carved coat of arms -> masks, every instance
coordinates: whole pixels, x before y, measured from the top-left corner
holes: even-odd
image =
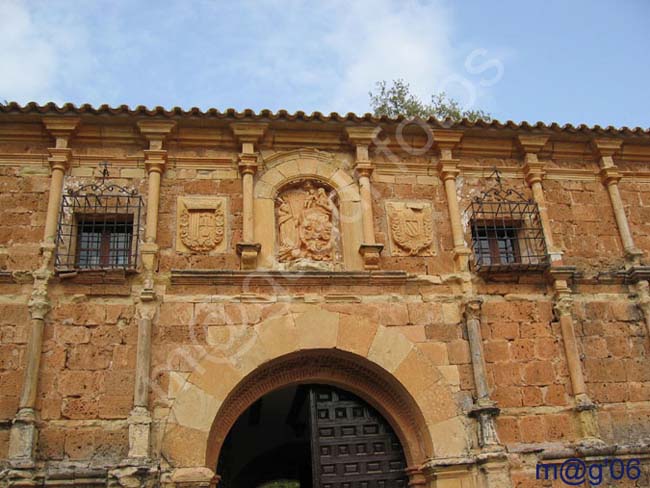
[[[431,247],[433,242],[432,210],[430,205],[425,203],[397,202],[387,203],[388,216],[391,239],[393,244],[392,249],[394,255],[412,256],[419,255],[433,255]]]
[[[205,252],[212,251],[223,242],[225,233],[225,221],[224,208],[225,202],[221,199],[198,198],[200,199],[183,198],[179,203],[178,224],[179,228],[178,235],[182,244],[188,249],[197,252]]]
[[[330,194],[322,187],[316,187],[312,182],[308,181],[300,185],[289,189],[277,198],[278,238],[278,261],[287,262],[303,259],[318,262],[331,261],[335,258],[337,229],[334,222],[336,217],[336,207]]]

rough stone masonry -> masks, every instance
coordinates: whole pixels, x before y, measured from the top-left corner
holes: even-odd
[[[395,431],[405,458],[409,486],[444,488],[537,487],[536,466],[578,458],[590,464],[613,458],[640,460],[641,478],[616,481],[614,486],[650,486],[650,266],[650,132],[639,129],[460,122],[447,127],[432,119],[419,124],[371,116],[169,110],[10,104],[0,106],[0,486],[208,487],[220,482],[219,460],[228,434],[245,409],[266,395],[289,385],[319,383],[348,390],[376,408]]]

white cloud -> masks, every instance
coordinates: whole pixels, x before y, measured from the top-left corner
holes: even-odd
[[[24,102],[64,101],[119,104],[181,106],[289,109],[311,111],[365,112],[369,110],[368,93],[377,81],[404,78],[424,101],[455,73],[466,75],[452,40],[452,18],[446,0],[331,0],[323,2],[308,0],[257,0],[253,2],[177,1],[133,4],[119,0],[98,0],[83,6],[75,1],[39,2],[0,0],[3,28],[0,32],[0,59],[4,72],[0,79],[0,98]]]
[[[7,0],[0,7],[0,15],[3,20],[0,32],[0,61],[3,71],[0,77],[0,99],[5,100],[15,100],[22,103],[32,100],[42,102],[49,98],[49,92],[54,79],[58,63],[56,50],[45,38],[37,33],[34,24],[28,11],[22,2]]]
[[[337,10],[338,22],[334,23],[334,31],[330,33],[327,40],[341,61],[341,73],[331,103],[336,109],[363,111],[368,103],[368,92],[375,82],[382,80],[390,81],[397,78],[402,78],[409,82],[414,92],[427,102],[437,83],[452,72],[452,60],[453,54],[450,38],[451,22],[446,8],[439,2],[424,3],[415,1],[392,2],[388,0],[375,0],[341,5]]]

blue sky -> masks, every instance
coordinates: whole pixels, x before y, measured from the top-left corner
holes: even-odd
[[[368,94],[376,81],[404,78],[423,99],[443,89],[469,108],[483,108],[500,120],[531,121],[650,127],[650,0],[546,0],[542,2],[467,0],[463,1],[431,0],[314,1],[300,0],[216,1],[180,0],[135,1],[117,0],[0,0],[0,100],[128,105],[234,108],[364,113],[369,111]]]

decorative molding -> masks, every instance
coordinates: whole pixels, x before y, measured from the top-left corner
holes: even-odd
[[[171,270],[171,285],[227,285],[240,286],[244,285],[257,286],[273,286],[280,285],[286,287],[298,286],[297,287],[313,286],[317,287],[346,285],[359,286],[400,286],[406,284],[409,275],[403,271],[343,271],[339,272],[327,271],[253,271],[201,270]]]

